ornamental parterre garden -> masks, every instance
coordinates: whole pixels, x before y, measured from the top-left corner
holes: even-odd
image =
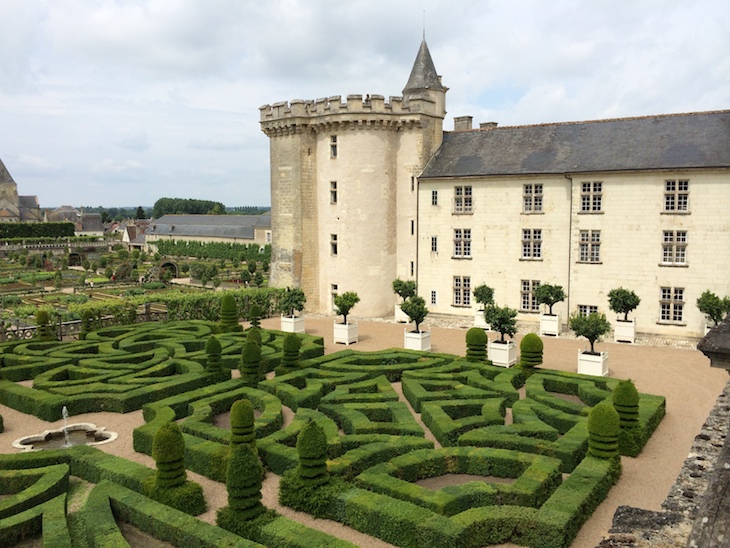
[[[508,369],[493,366],[472,346],[468,357],[393,349],[376,352],[343,351],[325,356],[322,338],[251,328],[243,331],[227,322],[193,320],[111,327],[85,333],[85,339],[71,342],[32,340],[0,345],[0,404],[47,421],[60,420],[64,405],[71,416],[100,411],[123,413],[143,409],[145,424],[133,431],[134,450],[154,457],[154,469],[85,445],[0,456],[0,546],[11,546],[29,538],[41,538],[45,546],[125,546],[122,522],[174,546],[252,546],[291,547],[354,546],[263,507],[260,492],[264,475],[280,475],[280,503],[319,518],[329,518],[395,545],[420,547],[478,547],[507,542],[536,547],[566,547],[621,474],[620,455],[637,456],[664,416],[665,398],[636,392],[631,382],[548,370],[527,365]],[[217,511],[216,526],[194,518],[207,508],[201,487],[187,478],[187,470],[208,477],[227,489],[228,504]],[[83,505],[70,511],[67,501],[71,483],[78,478],[92,484]],[[452,474],[472,475],[474,480],[431,490],[426,480]],[[216,426],[215,417],[230,412],[230,428]],[[403,395],[422,422],[416,418],[391,383],[400,383]],[[441,447],[425,438],[423,423]],[[284,421],[284,407],[295,412],[292,420]]]

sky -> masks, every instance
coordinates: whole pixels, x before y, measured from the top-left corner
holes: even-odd
[[[213,0],[0,0],[0,157],[23,195],[37,195],[41,206],[151,206],[161,197],[207,199],[233,207],[270,205],[268,139],[259,129],[259,106],[278,102],[353,94],[401,95],[424,33],[436,68],[448,88],[446,130],[453,129],[453,116],[472,115],[475,123],[493,121],[501,126],[730,109],[730,3],[726,0],[447,0]]]

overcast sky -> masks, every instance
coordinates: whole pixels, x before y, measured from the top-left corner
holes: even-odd
[[[151,206],[160,197],[211,199],[229,206],[270,204],[268,140],[259,128],[259,106],[280,101],[352,94],[401,95],[422,38],[425,9],[426,38],[436,67],[448,88],[446,130],[453,129],[453,116],[472,115],[475,122],[492,121],[509,125],[730,109],[730,2],[726,0],[387,0],[213,0],[0,0],[0,156],[23,194],[37,195],[42,206]]]

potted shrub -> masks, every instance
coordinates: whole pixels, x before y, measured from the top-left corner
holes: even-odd
[[[697,308],[705,315],[707,320],[713,322],[713,325],[705,325],[705,334],[707,334],[711,328],[718,325],[723,319],[725,315],[730,314],[730,298],[726,297],[722,299],[712,292],[706,289],[696,301]]]
[[[489,330],[491,328],[485,318],[485,311],[487,307],[493,304],[494,289],[485,284],[481,284],[473,289],[474,300],[481,306],[475,313],[474,320],[474,326]]]
[[[585,337],[590,342],[590,351],[585,350],[579,351],[578,360],[578,373],[597,376],[606,376],[608,373],[608,352],[595,352],[594,343],[611,330],[611,326],[604,313],[592,313],[587,316],[578,314],[571,317],[569,323],[570,329],[574,331],[576,335]]]
[[[393,292],[401,298],[401,304],[410,298],[416,296],[417,292],[417,285],[415,280],[404,280],[396,279],[392,282]],[[402,310],[401,306],[396,305],[394,318],[396,322],[403,323],[408,323],[409,320],[407,314]]]
[[[352,308],[361,300],[356,292],[346,292],[333,298],[337,314],[343,315],[343,323],[334,322],[334,343],[343,343],[347,345],[358,342],[358,327],[357,323],[347,323],[347,317]]]
[[[624,318],[617,318],[617,323],[614,330],[614,341],[621,342],[635,343],[635,320],[628,320],[628,314],[637,308],[640,303],[640,298],[632,291],[621,287],[616,289],[612,289],[608,294],[609,308],[618,314],[623,314]]]
[[[430,351],[431,347],[431,335],[429,331],[421,331],[420,326],[429,312],[422,297],[416,295],[408,298],[401,304],[401,309],[415,325],[415,330],[411,331],[404,329],[404,348],[413,350]]]
[[[295,313],[303,311],[306,300],[306,296],[301,288],[291,288],[287,287],[281,297],[279,303],[279,307],[282,313],[281,320],[281,330],[286,332],[297,333],[305,333],[304,318],[301,316],[297,316]]]
[[[564,301],[566,297],[563,287],[559,285],[544,284],[536,288],[534,292],[535,299],[538,303],[548,306],[548,313],[540,315],[540,335],[559,336],[561,328],[560,314],[553,314],[553,306],[558,303]]]
[[[485,320],[490,324],[492,329],[500,333],[500,339],[490,342],[488,346],[489,354],[489,359],[494,366],[510,367],[516,363],[517,359],[517,352],[515,343],[512,341],[505,340],[505,334],[511,338],[515,335],[517,330],[516,323],[517,310],[506,307],[502,307],[491,305],[485,311]]]

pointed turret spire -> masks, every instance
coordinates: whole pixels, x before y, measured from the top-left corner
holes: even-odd
[[[426,90],[432,90],[445,91],[444,87],[441,83],[437,73],[426,42],[424,37],[422,41],[408,81],[403,91],[404,97]]]
[[[0,183],[8,183],[15,184],[15,182],[4,164],[0,158]]]

